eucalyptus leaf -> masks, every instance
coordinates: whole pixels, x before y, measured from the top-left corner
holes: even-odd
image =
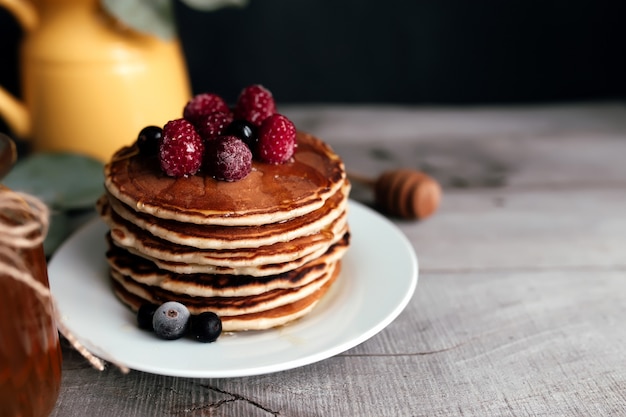
[[[201,11],[213,11],[225,7],[244,7],[248,4],[248,0],[181,0],[181,2],[185,4],[189,7]]]
[[[89,157],[70,153],[37,153],[19,160],[2,182],[9,188],[36,196],[53,210],[61,211],[85,209],[94,207],[97,200],[104,192],[103,181],[104,183],[103,164],[99,161]]]
[[[72,232],[71,221],[67,214],[63,212],[52,212],[50,218],[48,231],[43,244],[45,256],[51,256],[60,245]]]
[[[175,17],[174,13],[173,0],[102,0],[101,2],[105,11],[129,27],[137,31],[154,35],[163,39],[168,40],[172,39],[177,35]],[[220,8],[232,6],[237,7],[246,7],[248,0],[180,0],[187,6],[194,9],[207,12],[216,10]]]
[[[176,30],[174,17],[172,0],[102,0],[102,5],[107,12],[131,28],[137,31],[154,35],[163,39],[168,40],[173,39],[176,35]]]

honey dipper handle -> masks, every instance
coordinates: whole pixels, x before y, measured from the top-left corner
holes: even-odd
[[[441,188],[437,181],[425,173],[412,169],[396,169],[383,172],[378,178],[373,179],[352,173],[347,174],[350,180],[359,182],[373,189],[375,203],[384,213],[400,218],[414,220],[421,220],[433,214],[439,206],[441,195]]]
[[[370,177],[364,176],[360,174],[352,172],[348,172],[348,177],[350,181],[357,182],[362,184],[373,189],[375,188],[377,180]]]

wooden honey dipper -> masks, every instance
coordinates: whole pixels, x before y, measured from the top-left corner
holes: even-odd
[[[434,213],[439,206],[442,192],[439,183],[434,179],[425,173],[411,169],[396,169],[383,172],[377,179],[366,178],[358,175],[349,174],[349,178],[359,182],[373,189],[375,202],[383,211],[391,215],[406,219],[423,219]]]

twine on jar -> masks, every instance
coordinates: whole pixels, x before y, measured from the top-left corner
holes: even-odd
[[[46,205],[35,197],[27,194],[0,188],[0,273],[5,275],[30,287],[45,307],[48,313],[56,323],[58,330],[79,353],[95,368],[101,371],[105,369],[105,362],[88,351],[62,322],[54,298],[51,293],[50,289],[34,278],[28,266],[17,251],[21,249],[35,248],[43,243],[49,227],[49,211]],[[130,372],[127,367],[113,363],[124,373]]]

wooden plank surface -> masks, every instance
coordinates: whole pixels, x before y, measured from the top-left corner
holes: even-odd
[[[314,364],[275,374],[229,379],[196,379],[168,377],[133,371],[125,376],[113,367],[101,372],[92,369],[77,353],[66,347],[62,390],[53,416],[346,416],[593,416],[626,415],[626,225],[626,108],[619,104],[605,104],[497,109],[349,108],[292,108],[289,113],[297,124],[327,139],[345,159],[348,169],[374,176],[397,165],[426,169],[444,184],[444,200],[436,216],[419,223],[393,220],[412,242],[421,263],[417,292],[401,316],[375,337],[340,355]],[[371,199],[369,190],[356,186],[352,197],[367,202]],[[385,284],[391,277],[381,277],[381,292]]]

